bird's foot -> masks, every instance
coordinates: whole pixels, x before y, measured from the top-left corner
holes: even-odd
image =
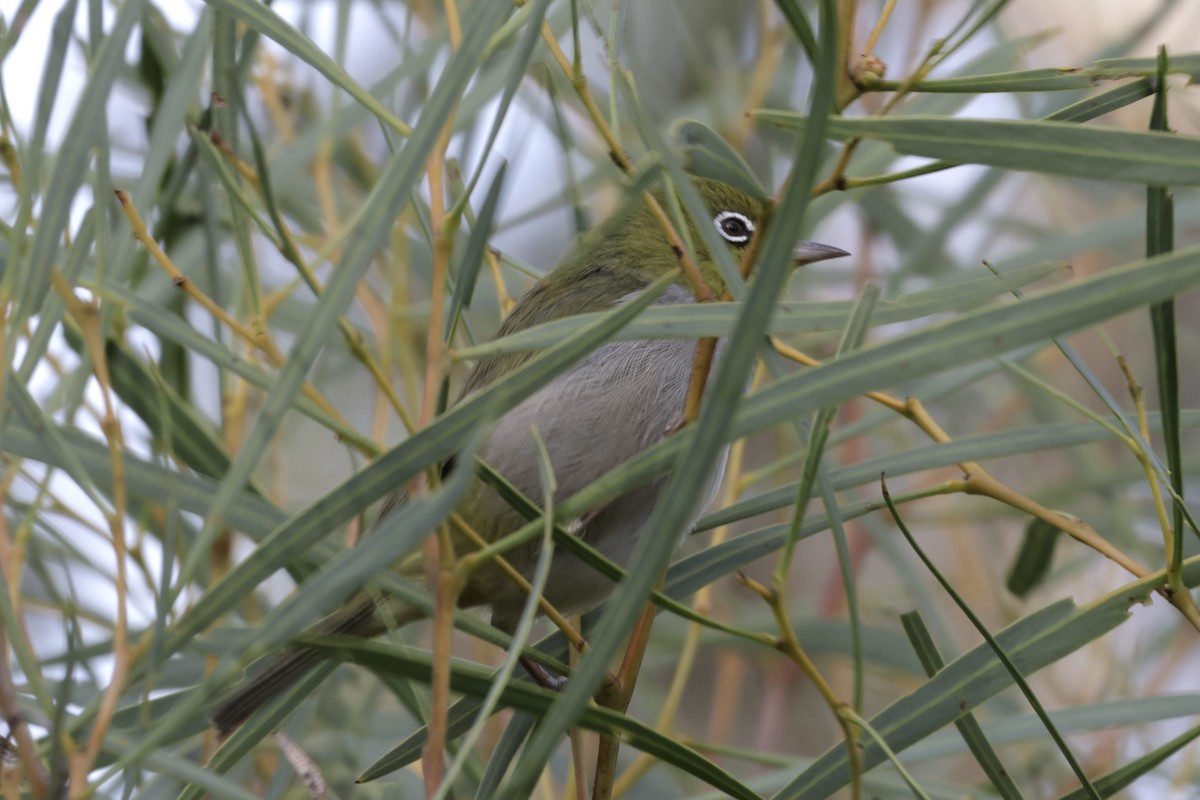
[[[543,666],[521,655],[519,662],[536,684],[546,689],[557,692],[563,688],[567,681],[567,677],[551,675]]]

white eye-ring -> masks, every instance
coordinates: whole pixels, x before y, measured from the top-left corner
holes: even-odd
[[[744,245],[748,243],[756,229],[753,221],[741,213],[733,211],[722,211],[713,218],[714,224],[721,236],[731,243],[737,245]]]

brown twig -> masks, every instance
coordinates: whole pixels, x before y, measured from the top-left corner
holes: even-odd
[[[780,634],[775,647],[794,662],[811,682],[830,709],[837,723],[842,729],[847,749],[851,783],[851,796],[856,800],[861,797],[862,756],[858,743],[858,728],[854,721],[856,717],[852,708],[838,697],[800,645],[790,620],[781,594],[739,572],[738,577],[739,582],[759,595],[768,606],[776,620]]]
[[[885,27],[890,19],[896,4],[896,0],[886,0],[881,9],[880,14],[866,41],[862,50],[861,57],[866,58],[872,54]]]
[[[458,514],[451,514],[451,523],[480,549],[466,554],[457,559],[456,568],[461,582],[465,583],[471,573],[484,563],[491,563],[496,566],[527,595],[531,592],[531,586],[528,580],[499,553],[494,543],[490,543]],[[583,650],[587,644],[580,632],[544,597],[539,597],[539,609],[566,637],[572,646],[578,650]]]
[[[409,433],[415,430],[414,422],[393,388],[391,380],[364,343],[362,334],[343,317],[339,317],[338,324],[344,340],[353,357],[366,367],[375,382],[377,389],[388,401]],[[324,294],[324,287],[303,256],[295,237],[282,216],[272,213],[272,217],[279,239],[276,243],[279,253],[296,268],[305,285],[317,296]],[[323,223],[328,231],[337,231],[340,225],[333,198],[329,160],[328,146],[322,143],[313,162],[313,178]],[[386,317],[367,284],[359,284],[354,295],[373,324],[377,341],[386,342],[388,338]],[[213,132],[209,137],[225,159],[254,186],[259,196],[267,201],[265,187],[255,171],[239,157]],[[336,258],[341,248],[335,248],[327,255],[331,260]],[[281,302],[291,289],[279,294],[276,303]]]
[[[634,627],[621,664],[615,679],[611,677],[602,684],[595,697],[599,705],[621,713],[626,711],[631,700],[649,640],[655,614],[655,605],[648,602]],[[596,770],[592,791],[592,800],[610,800],[615,780],[617,759],[621,740],[601,734],[596,761]]]
[[[112,478],[112,509],[102,509],[109,529],[115,560],[115,618],[113,628],[113,669],[109,685],[105,691],[84,751],[74,754],[70,764],[72,796],[83,796],[87,791],[87,775],[93,768],[117,707],[131,661],[128,635],[126,605],[127,593],[127,559],[125,539],[126,511],[126,490],[123,452],[125,448],[122,427],[115,407],[98,305],[95,301],[83,302],[76,297],[72,288],[55,269],[50,277],[66,308],[79,326],[103,400],[104,414],[101,427],[108,445]]]
[[[964,474],[964,479],[949,484],[947,490],[989,497],[1043,521],[1091,548],[1139,578],[1147,578],[1151,571],[1101,536],[1087,524],[1045,507],[994,478],[976,461],[964,461],[957,464]],[[953,440],[928,413],[918,398],[899,399],[881,392],[868,392],[864,396],[907,418],[935,442],[948,443]],[[1200,632],[1200,612],[1190,600],[1189,592],[1159,591]],[[808,366],[818,366],[820,362],[773,338],[774,349],[786,358]]]
[[[548,22],[542,22],[542,37],[557,64],[569,80],[588,114],[590,120],[609,149],[609,154],[616,166],[628,175],[634,174],[634,165],[622,147],[598,106],[582,73],[578,73],[559,45]],[[678,256],[680,264],[698,302],[713,302],[715,297],[687,252],[679,235],[666,212],[650,192],[646,191],[642,195],[651,213],[662,228],[670,245]]]
[[[1130,440],[1129,444],[1144,471],[1163,539],[1167,581],[1165,588],[1173,602],[1178,599],[1177,608],[1195,624],[1200,618],[1200,613],[1183,579],[1183,565],[1175,556],[1175,537],[1182,533],[1174,529],[1156,472],[1147,454],[1142,447]],[[1150,435],[1143,391],[1123,356],[1117,356],[1117,362],[1126,380],[1127,386],[1134,404],[1142,441],[1149,441]]]
[[[444,524],[425,543],[426,568],[434,593],[431,693],[431,704],[427,740],[421,756],[426,797],[431,799],[437,792],[444,773],[444,754],[447,738],[453,614],[459,589],[449,525]],[[437,399],[447,364],[446,343],[442,337],[445,288],[449,273],[449,261],[459,217],[446,215],[444,179],[445,159],[455,117],[453,112],[448,116],[429,157],[426,170],[430,195],[430,221],[433,233],[430,314],[426,338],[426,372],[418,425],[423,428],[432,421],[437,411]],[[448,23],[452,51],[457,50],[461,41],[461,29],[455,0],[443,0]],[[431,472],[428,479],[436,481],[439,477]]]
[[[661,709],[654,729],[665,734],[669,734],[694,665],[704,627],[699,622],[690,621],[676,663],[670,686],[665,694]],[[743,469],[746,440],[742,438],[731,445],[719,506],[727,507],[736,502],[741,495],[744,487],[741,481]],[[643,753],[620,775],[613,788],[613,796],[622,796],[655,762],[655,758]],[[713,584],[706,584],[697,591],[691,607],[699,614],[709,615],[712,602]],[[709,547],[718,545],[728,537],[730,527],[726,525],[715,529],[709,539]],[[761,361],[757,368],[752,388],[756,388],[766,376],[765,366]],[[717,683],[724,687],[723,695],[731,689],[718,679]]]
[[[842,110],[857,98],[859,91],[852,78],[851,54],[853,50],[854,29],[857,16],[857,0],[838,0],[837,7],[837,36],[835,104],[838,111]]]
[[[50,796],[48,775],[45,768],[37,758],[37,750],[24,717],[20,711],[8,659],[0,659],[0,711],[7,723],[8,735],[14,741],[12,748],[22,768],[23,774],[28,781],[30,792],[34,800],[49,800]],[[4,627],[0,625],[0,652],[8,652],[7,636]]]
[[[179,269],[151,235],[127,193],[117,189],[115,195],[131,227],[134,238],[143,244],[157,263],[177,287],[220,321],[239,337],[256,349],[262,352],[275,367],[281,366],[286,360],[266,332],[256,332],[233,318],[202,291]],[[352,428],[331,403],[322,396],[309,382],[305,381],[301,388],[301,392],[329,416],[348,429]],[[375,456],[379,449],[358,438],[345,440],[367,455]]]
[[[777,74],[778,63],[788,37],[786,25],[774,22],[774,4],[769,0],[760,0],[757,11],[760,40],[753,67],[750,72],[741,101],[743,112],[727,136],[736,150],[742,150],[753,131],[753,123],[750,111],[762,105]]]

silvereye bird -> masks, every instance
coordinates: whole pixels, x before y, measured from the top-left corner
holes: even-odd
[[[687,338],[609,342],[502,416],[492,427],[478,455],[530,499],[542,496],[538,449],[530,429],[534,426],[544,442],[558,486],[556,497],[566,499],[623,462],[667,436],[680,421],[693,367],[696,341]],[[566,258],[523,296],[496,332],[500,338],[550,320],[611,309],[679,266],[679,257],[642,198],[632,198],[623,209],[578,242]],[[688,221],[700,273],[718,297],[726,287],[696,228],[696,224],[713,224],[737,261],[751,244],[762,220],[763,204],[745,191],[713,180],[695,178],[694,183],[708,210],[709,219]],[[668,478],[664,475],[564,525],[617,565],[625,566]],[[236,692],[214,715],[214,725],[224,735],[317,664],[322,656],[313,650],[296,649],[285,652]],[[586,611],[606,599],[616,584],[571,554],[555,552],[544,597],[564,614]],[[372,636],[423,617],[426,613],[396,598],[389,598],[384,609],[364,593],[315,626],[309,634]],[[490,606],[492,624],[511,634],[526,600],[525,592],[495,566],[487,563],[474,571],[459,598],[460,607]],[[458,514],[489,542],[499,540],[527,522],[489,486],[476,478],[458,508]],[[532,352],[487,356],[474,365],[459,398],[467,396],[527,361]],[[801,241],[793,251],[796,266],[848,254],[839,248]],[[509,563],[528,578],[533,574],[540,542],[507,553]],[[654,301],[658,304],[694,303],[693,293],[683,276]],[[713,474],[702,509],[710,501],[723,472],[724,456]],[[459,530],[451,537],[459,554],[476,548]],[[409,562],[401,570],[416,579],[424,572],[419,563]]]

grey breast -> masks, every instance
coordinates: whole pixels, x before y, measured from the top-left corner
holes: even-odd
[[[543,497],[537,448],[529,429],[534,426],[545,443],[558,487],[556,501],[569,497],[621,463],[665,437],[680,421],[696,353],[695,339],[662,339],[613,342],[602,346],[571,371],[559,377],[503,416],[492,430],[482,457],[531,499]],[[575,531],[616,563],[625,566],[666,479],[662,478],[630,492],[574,522]],[[555,579],[546,592],[550,601],[574,610],[588,607],[611,591],[611,584],[588,566],[562,553],[555,556]],[[710,502],[724,470],[724,451],[696,511],[697,515]],[[693,303],[689,290],[672,286],[655,304]]]

